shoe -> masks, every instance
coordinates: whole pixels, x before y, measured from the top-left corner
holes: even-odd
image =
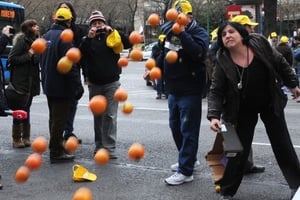
[[[193,181],[193,175],[189,176],[186,176],[178,172],[176,172],[176,173],[169,177],[165,179],[165,183],[169,185],[178,185],[189,182]]]
[[[162,99],[161,95],[157,95],[156,98],[157,99]]]
[[[244,174],[259,173],[261,173],[265,171],[265,167],[264,166],[256,165],[251,166],[253,167],[247,168],[245,169]]]
[[[68,138],[73,136],[73,137],[77,138],[79,144],[83,143],[82,142],[82,140],[77,137],[74,133],[70,133],[72,134],[69,134],[65,136],[64,137],[64,141],[65,143],[68,139]]]
[[[59,163],[70,162],[74,160],[75,156],[70,154],[62,153],[64,154],[62,154],[58,156],[51,156],[50,154],[50,162],[53,163]]]
[[[170,166],[171,170],[171,171],[176,172],[177,172],[179,165],[179,163],[176,163]],[[195,161],[194,166],[194,170],[197,170],[198,167],[199,169],[200,165],[200,161],[196,160],[198,161]]]
[[[222,196],[218,199],[221,200],[231,200],[234,198],[232,196],[224,195],[220,195]]]

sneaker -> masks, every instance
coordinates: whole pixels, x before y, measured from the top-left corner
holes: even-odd
[[[169,185],[178,185],[189,182],[193,181],[193,175],[189,176],[186,176],[180,173],[176,172],[176,173],[169,177],[165,179],[165,183]]]
[[[179,165],[179,163],[176,163],[170,166],[171,170],[171,171],[176,172],[177,172]],[[194,166],[194,170],[197,170],[200,166],[200,161],[196,160],[198,161],[195,161]]]

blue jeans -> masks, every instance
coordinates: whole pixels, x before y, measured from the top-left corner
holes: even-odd
[[[111,83],[103,85],[99,85],[91,84],[88,86],[89,90],[89,98],[91,99],[93,96],[98,95],[102,95],[106,97],[107,101],[107,107],[104,113],[98,116],[94,116],[94,126],[95,142],[96,150],[100,148],[105,148],[111,152],[111,153],[115,151],[116,145],[117,123],[118,102],[114,100],[114,95],[115,91],[119,88],[120,84],[119,80]]]
[[[179,172],[187,176],[193,175],[194,164],[197,159],[198,145],[200,126],[202,110],[202,94],[197,95],[183,96],[176,96],[169,94],[168,100],[169,114],[169,125],[172,132],[172,135],[179,153],[179,157],[178,161],[179,165],[178,172]]]

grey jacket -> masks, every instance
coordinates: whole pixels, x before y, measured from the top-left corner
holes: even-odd
[[[217,54],[217,62],[214,70],[212,83],[208,97],[208,112],[207,117],[209,120],[212,118],[222,119],[230,123],[236,124],[239,109],[240,99],[239,91],[237,86],[239,79],[236,73],[235,65],[231,59],[229,53],[226,49],[220,49]],[[282,83],[291,89],[299,85],[298,79],[295,73],[287,62],[280,53],[272,48],[264,36],[256,33],[249,35],[249,46],[253,51],[256,57],[262,61],[268,69],[270,76],[269,88],[271,88],[271,105],[275,114],[279,115],[284,108],[287,102],[287,98],[281,90]]]

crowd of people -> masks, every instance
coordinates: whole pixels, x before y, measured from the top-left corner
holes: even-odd
[[[278,37],[276,32],[270,33],[270,40],[254,31],[258,23],[251,21],[247,15],[240,15],[219,24],[215,41],[211,41],[209,34],[193,17],[193,8],[189,0],[176,0],[171,7],[187,16],[187,24],[181,25],[178,31],[172,31],[174,21],[167,21],[161,25],[157,44],[153,49],[152,57],[162,72],[162,78],[157,81],[157,99],[166,98],[168,102],[170,131],[178,152],[178,161],[169,167],[175,173],[164,180],[167,185],[180,185],[194,180],[193,172],[200,164],[200,160],[197,156],[202,116],[202,99],[207,98],[208,107],[207,114],[211,130],[217,133],[216,144],[226,160],[222,177],[214,183],[221,187],[220,199],[232,199],[241,184],[244,174],[251,173],[264,172],[265,167],[254,164],[251,146],[258,118],[262,120],[279,166],[292,192],[292,197],[300,185],[300,164],[292,143],[284,115],[284,109],[287,103],[287,95],[282,91],[284,86],[296,100],[300,95],[299,83],[300,65],[300,36],[294,36],[292,44],[287,36]],[[35,19],[27,19],[21,25],[20,32],[13,36],[9,31],[10,26],[4,27],[0,39],[0,54],[8,43],[12,43],[13,47],[8,57],[11,69],[10,83],[18,90],[30,94],[27,104],[22,108],[29,116],[25,119],[13,119],[12,132],[12,143],[14,148],[30,147],[30,109],[34,96],[40,95],[40,81],[43,94],[46,95],[49,114],[49,132],[50,136],[49,147],[51,163],[56,163],[73,161],[75,156],[64,150],[64,142],[71,136],[77,137],[79,144],[82,140],[75,135],[73,125],[78,102],[84,92],[81,78],[82,74],[89,93],[89,100],[97,95],[104,95],[108,101],[107,108],[103,114],[94,116],[94,155],[101,148],[107,149],[111,159],[117,159],[116,148],[118,103],[114,99],[114,94],[121,84],[120,80],[121,68],[117,65],[120,54],[105,41],[112,34],[118,34],[123,49],[131,48],[129,37],[110,26],[101,11],[93,10],[88,20],[89,30],[84,30],[76,24],[76,11],[70,2],[61,2],[55,9],[54,22],[44,35],[40,35],[38,23]],[[224,152],[222,135],[219,133],[224,125],[233,127],[243,150],[230,157]],[[63,74],[56,69],[58,61],[73,47],[80,49],[82,56],[80,62],[74,63],[69,73]],[[39,56],[31,47],[32,42],[40,36],[47,41],[47,47],[44,53]],[[73,42],[61,42],[60,34],[66,29],[72,29],[74,37]],[[169,51],[176,51],[178,56],[176,62],[169,63],[165,58]],[[2,106],[2,111],[7,108]]]

